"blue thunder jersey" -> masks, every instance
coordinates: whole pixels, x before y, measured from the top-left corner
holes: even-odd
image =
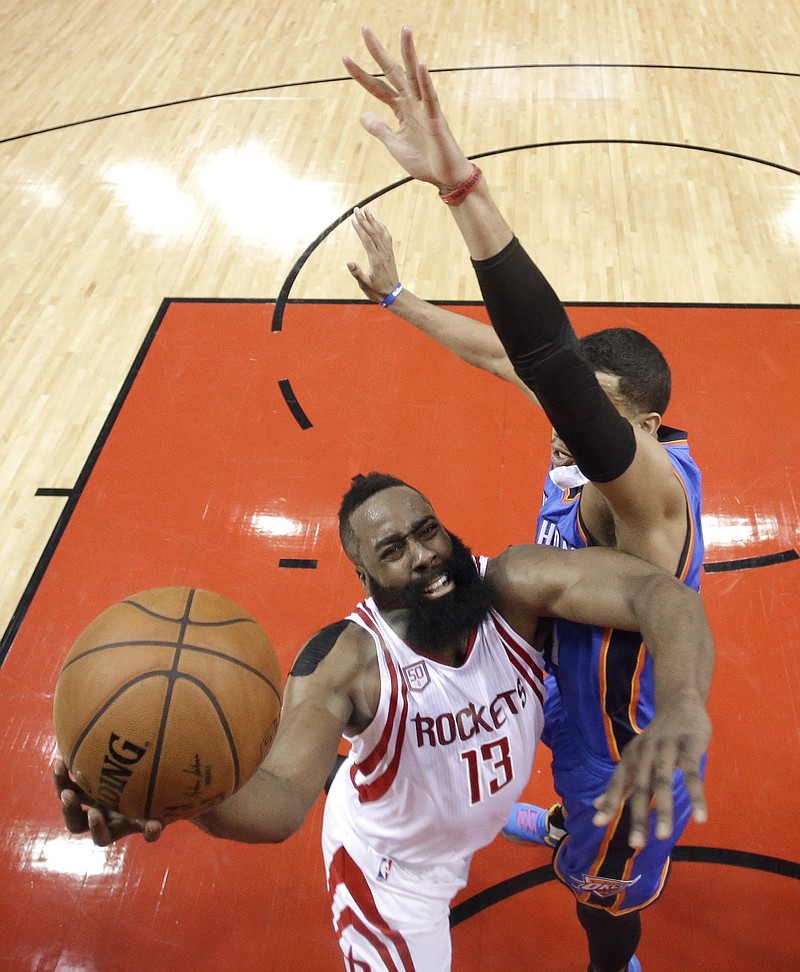
[[[651,721],[655,709],[652,661],[638,633],[585,625],[559,619],[554,624],[552,643],[548,654],[548,668],[554,674],[566,724],[571,727],[574,740],[581,749],[605,761],[617,761],[624,746]],[[689,451],[686,433],[664,426],[659,431],[659,441],[664,445],[687,498],[687,525],[685,542],[676,576],[693,589],[698,590],[704,552],[701,528],[701,474]],[[581,519],[579,503],[582,487],[566,490],[558,488],[548,476],[537,522],[537,543],[569,549],[594,545]],[[549,743],[547,729],[543,740]]]

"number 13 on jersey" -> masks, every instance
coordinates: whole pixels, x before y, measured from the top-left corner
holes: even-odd
[[[488,794],[493,795],[507,785],[513,778],[513,769],[510,755],[508,738],[504,736],[473,749],[463,751],[460,755],[467,765],[471,804],[479,803]]]

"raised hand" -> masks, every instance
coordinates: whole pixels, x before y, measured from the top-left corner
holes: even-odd
[[[385,81],[368,73],[347,56],[342,57],[345,68],[354,80],[379,101],[390,108],[400,126],[395,130],[374,113],[364,113],[360,120],[366,131],[381,141],[393,157],[413,178],[436,185],[440,190],[448,191],[460,185],[471,175],[473,167],[458,145],[441,110],[427,67],[419,61],[410,26],[402,27],[400,43],[403,67],[390,55],[370,28],[365,25],[362,34],[367,50],[384,73]]]
[[[54,771],[54,778],[56,789],[61,805],[65,824],[70,833],[81,834],[89,833],[96,846],[104,847],[130,834],[141,833],[146,841],[153,842],[160,838],[163,828],[162,822],[155,820],[132,820],[112,811],[94,805],[91,799],[72,779],[62,758],[56,760]]]
[[[350,272],[367,298],[377,303],[390,293],[399,280],[392,244],[392,238],[387,228],[367,209],[354,209],[352,224],[363,246],[369,262],[368,270],[363,270],[359,264],[351,261],[347,265]]]
[[[676,769],[682,770],[692,806],[693,820],[701,823],[707,820],[707,809],[701,773],[701,764],[711,736],[711,724],[704,707],[699,702],[675,708],[667,714],[656,714],[650,725],[627,745],[606,791],[595,802],[597,812],[592,821],[599,826],[607,825],[625,801],[629,800],[631,819],[629,843],[632,848],[642,848],[647,841],[651,803],[656,807],[656,838],[667,839],[673,830],[673,774]]]

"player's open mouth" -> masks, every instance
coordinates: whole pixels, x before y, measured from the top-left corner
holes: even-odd
[[[449,574],[442,574],[424,589],[425,596],[430,599],[435,599],[448,593],[453,590],[455,585]]]

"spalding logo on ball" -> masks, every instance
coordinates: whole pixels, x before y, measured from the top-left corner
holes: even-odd
[[[105,610],[80,634],[66,657],[54,693],[54,728],[59,750],[76,782],[97,804],[132,818],[171,820],[194,817],[229,797],[254,774],[273,742],[280,717],[282,682],[279,661],[266,634],[249,614],[228,599],[208,591],[184,587],[168,587],[139,592]]]

